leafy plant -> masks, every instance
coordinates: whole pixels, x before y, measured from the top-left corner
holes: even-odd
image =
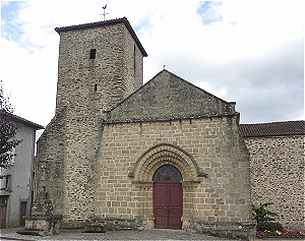
[[[275,221],[275,217],[279,216],[278,215],[267,208],[274,204],[272,203],[265,203],[257,206],[252,205],[252,211],[257,223],[257,230],[260,231],[268,231],[272,233],[277,234],[277,232],[283,230],[283,229],[282,225],[278,222]]]

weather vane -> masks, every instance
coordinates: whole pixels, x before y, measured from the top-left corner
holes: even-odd
[[[104,4],[106,5],[102,7],[103,9],[103,14],[101,14],[103,17],[105,22],[106,16],[108,14],[110,13],[107,13],[106,12],[107,4]]]

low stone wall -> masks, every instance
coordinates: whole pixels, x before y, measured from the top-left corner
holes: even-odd
[[[255,223],[246,223],[224,222],[220,222],[210,223],[199,220],[192,220],[190,228],[193,230],[198,232],[215,236],[220,237],[237,239],[250,240],[255,240],[256,230],[255,226],[256,227]]]
[[[48,231],[49,227],[49,223],[46,218],[41,218],[27,217],[25,220],[25,230],[38,231]]]
[[[98,217],[100,218],[96,218],[92,219],[88,224],[87,222],[87,226],[98,225],[104,226],[104,230],[106,231],[110,231],[129,230],[140,230],[144,229],[143,221],[139,218],[130,219],[126,218],[105,217]]]
[[[56,216],[49,217],[43,216],[36,216],[26,217],[25,220],[25,230],[28,231],[36,231],[40,232],[45,235],[51,234],[52,235],[57,234],[60,232],[61,224],[62,217],[60,215],[56,215]]]
[[[109,231],[130,230],[140,230],[144,229],[144,224],[142,219],[140,218],[129,218],[107,217],[96,217],[92,218],[92,217],[86,220],[81,220],[77,221],[77,220],[62,223],[61,226],[62,229],[81,229],[85,228],[85,230],[90,229],[92,229],[90,227],[94,226],[98,227],[103,226],[105,231]]]

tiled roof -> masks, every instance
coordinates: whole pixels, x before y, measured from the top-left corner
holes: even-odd
[[[25,125],[31,127],[36,130],[43,129],[45,128],[43,126],[30,121],[16,115],[9,113],[7,113],[10,118],[15,122],[23,123]]]
[[[300,120],[302,121],[296,121],[274,122],[268,123],[246,124],[240,124],[240,128],[241,134],[245,137],[253,137],[272,136],[276,136],[297,135],[305,135],[305,120]]]
[[[75,30],[85,29],[92,28],[100,27],[112,25],[120,23],[123,23],[126,27],[135,41],[140,50],[144,57],[148,57],[147,53],[139,40],[137,36],[126,17],[122,17],[124,18],[119,18],[103,21],[88,23],[78,25],[74,25],[61,27],[56,27],[55,30],[57,33],[70,31]]]

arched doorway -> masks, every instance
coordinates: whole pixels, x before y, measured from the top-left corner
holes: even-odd
[[[182,224],[181,219],[183,211],[183,201],[182,178],[180,171],[174,166],[169,164],[165,164],[167,165],[163,165],[157,169],[153,176],[153,204],[154,220],[155,228],[162,228],[181,229]]]

